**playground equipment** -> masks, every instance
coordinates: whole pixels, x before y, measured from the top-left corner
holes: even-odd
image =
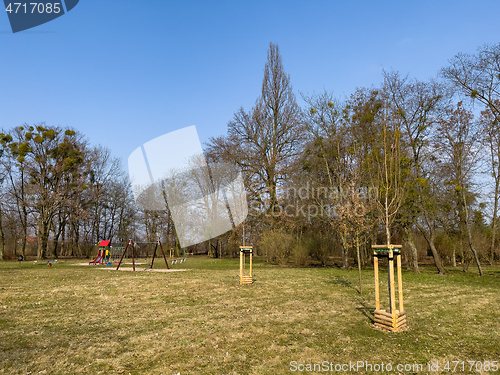
[[[174,265],[178,263],[178,262],[180,263],[184,263],[186,259],[184,258],[180,258],[182,259],[177,259],[171,260],[171,264]]]
[[[150,267],[152,260],[153,252],[156,242],[137,242],[133,241],[134,251],[134,258],[137,263],[135,264],[141,264],[138,262],[144,263],[145,267]],[[121,249],[120,256],[123,251],[124,248]],[[129,256],[131,256],[131,252],[129,252]],[[131,258],[128,259],[131,260]]]
[[[375,326],[388,331],[399,331],[406,327],[406,313],[404,309],[403,302],[401,263],[401,245],[371,245],[374,252],[375,295],[375,300],[376,306],[374,314],[375,322]],[[389,310],[380,310],[379,279],[379,274],[378,261],[380,257],[388,257],[388,280],[389,302]],[[394,276],[394,257],[396,257],[397,266],[399,311],[396,307],[395,285]]]
[[[110,261],[110,241],[104,241],[104,240],[99,243],[99,247],[97,256],[96,257],[93,261],[89,262],[89,265],[106,264]]]
[[[107,264],[106,263],[106,267],[109,266],[113,265],[118,264],[121,255],[125,247],[110,246],[110,258]]]
[[[119,262],[118,263],[116,270],[118,270],[126,253],[126,251],[130,248],[133,267],[134,272],[135,270],[135,266],[134,245],[134,241],[130,238],[122,254]],[[160,240],[155,241],[157,242],[137,242],[135,243],[148,244],[155,244],[155,246],[152,257],[151,263],[149,268],[152,269],[156,255],[156,253],[158,246],[159,245],[165,261],[168,270],[169,269],[170,269]]]
[[[185,252],[185,246],[183,249],[183,258],[179,259],[174,259],[173,253],[174,255],[174,249],[172,248],[170,248],[169,254],[169,258],[171,261],[171,265],[177,264],[179,261],[179,263],[183,263],[186,261]]]
[[[240,246],[240,285],[247,284],[251,284],[253,283],[252,272],[252,259],[253,247],[251,246]],[[246,274],[245,267],[246,259],[246,255],[248,254],[249,256],[249,270],[248,274]]]

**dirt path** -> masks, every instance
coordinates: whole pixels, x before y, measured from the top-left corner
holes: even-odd
[[[144,268],[136,267],[136,271],[158,272],[170,272],[187,271],[191,271],[188,269],[156,269]],[[133,267],[122,267],[118,269],[120,270],[118,271],[133,271]],[[116,268],[111,268],[107,267],[105,268],[100,268],[98,269],[107,270],[116,270]]]
[[[188,271],[191,269],[152,269],[148,268],[138,267],[139,264],[136,263],[136,271],[158,272],[175,272],[184,271]],[[96,268],[104,270],[116,270],[116,265],[111,266],[113,267],[96,267]],[[133,271],[133,267],[122,267],[118,269],[121,271]],[[89,264],[87,263],[78,263],[73,265],[77,266],[89,266]]]

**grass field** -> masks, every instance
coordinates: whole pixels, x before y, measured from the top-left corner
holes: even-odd
[[[53,268],[31,262],[0,262],[0,374],[7,374],[274,374],[306,373],[299,365],[329,363],[328,371],[311,371],[307,373],[350,373],[334,366],[360,361],[373,365],[393,366],[392,371],[369,371],[360,367],[356,373],[420,373],[451,373],[455,365],[455,373],[494,373],[494,364],[486,371],[487,362],[500,361],[500,268],[485,268],[485,276],[481,278],[472,270],[468,275],[449,268],[450,276],[437,276],[433,268],[423,268],[420,276],[404,271],[403,278],[408,332],[388,333],[373,328],[374,292],[373,270],[363,270],[364,295],[359,295],[357,271],[345,271],[335,268],[294,268],[271,266],[260,260],[254,262],[254,285],[238,286],[238,260],[218,260],[203,258],[190,259],[176,268],[190,268],[187,272],[158,273],[144,272],[117,272],[73,264],[81,261],[58,261]],[[421,364],[423,368],[414,367],[399,371],[395,368],[398,364],[411,366]],[[439,371],[430,371],[427,362],[439,363]],[[383,307],[387,307],[386,294],[382,294]],[[471,364],[471,360],[479,371],[469,371]],[[449,361],[450,371],[444,368]]]

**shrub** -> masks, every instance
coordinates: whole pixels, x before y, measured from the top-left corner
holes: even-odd
[[[331,240],[330,236],[322,237],[324,236],[312,236],[305,240],[305,243],[309,253],[312,257],[320,262],[322,266],[325,266],[329,260]]]
[[[309,259],[309,250],[302,241],[300,242],[295,244],[293,248],[293,261],[295,266],[306,266]]]
[[[281,231],[271,230],[263,233],[261,239],[259,246],[261,250],[271,262],[279,264],[284,264],[287,262],[294,244],[294,237],[287,233]]]

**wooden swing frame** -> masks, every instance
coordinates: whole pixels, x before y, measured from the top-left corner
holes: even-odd
[[[119,270],[119,268],[125,255],[128,248],[130,245],[131,250],[133,269],[134,272],[135,270],[135,266],[134,245],[134,241],[130,238],[123,252],[119,262],[117,266],[116,270]],[[156,255],[156,252],[159,244],[167,269],[170,269],[163,249],[161,241],[158,239],[156,242],[155,248],[153,252],[152,260],[149,269],[152,269]]]

